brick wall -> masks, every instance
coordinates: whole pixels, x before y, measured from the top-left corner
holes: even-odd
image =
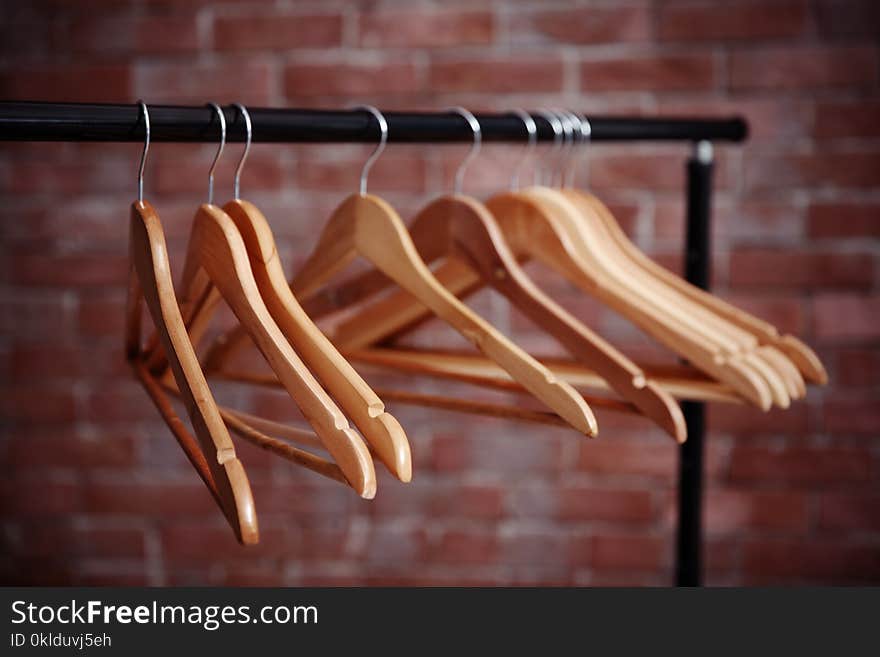
[[[240,102],[256,105],[338,106],[369,101],[386,108],[440,108],[459,103],[475,110],[556,105],[609,114],[745,114],[753,127],[747,147],[718,147],[714,277],[717,292],[813,344],[829,367],[832,383],[788,411],[766,413],[712,407],[708,451],[707,580],[714,584],[879,582],[880,576],[880,301],[877,270],[880,229],[880,102],[878,94],[878,4],[869,0],[636,0],[624,2],[410,2],[96,0],[86,3],[3,0],[0,97],[59,101]],[[671,580],[676,449],[646,422],[600,414],[602,437],[588,444],[571,433],[394,406],[412,441],[417,474],[407,487],[383,475],[373,502],[244,445],[239,448],[254,487],[264,540],[256,550],[238,548],[213,503],[121,359],[127,206],[134,196],[137,145],[22,144],[1,146],[0,284],[2,580],[8,583],[254,584],[439,583],[665,584]],[[364,147],[256,146],[245,172],[243,194],[265,209],[289,267],[304,257],[329,210],[355,186]],[[642,248],[672,267],[681,260],[683,146],[643,145],[592,147],[579,179],[607,200]],[[156,144],[148,162],[146,190],[165,224],[177,273],[194,205],[203,198],[211,147]],[[408,213],[445,188],[462,149],[393,146],[376,166],[370,185]],[[559,297],[631,355],[654,356],[659,350],[622,319],[542,276]],[[467,184],[477,193],[504,185],[517,150],[491,145],[471,169]],[[548,341],[489,297],[476,304],[525,345],[544,349]],[[291,405],[262,392],[217,391],[248,407],[282,413]],[[222,163],[217,190],[229,189],[232,155]]]

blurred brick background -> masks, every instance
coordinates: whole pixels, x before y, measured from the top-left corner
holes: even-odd
[[[880,298],[878,284],[880,186],[879,5],[870,0],[457,1],[423,2],[93,0],[1,3],[0,98],[62,101],[241,102],[258,106],[340,106],[370,101],[384,108],[440,108],[459,103],[475,110],[556,105],[609,114],[745,114],[753,133],[746,147],[718,146],[713,280],[718,293],[812,343],[828,366],[833,384],[783,413],[713,407],[708,451],[707,582],[714,584],[880,583]],[[0,470],[0,577],[4,583],[175,584],[666,584],[672,573],[676,448],[646,422],[599,414],[602,436],[588,444],[571,433],[394,406],[409,433],[415,456],[415,480],[405,487],[383,473],[373,502],[242,444],[240,450],[255,491],[262,533],[260,548],[239,548],[213,503],[121,358],[128,205],[134,197],[137,145],[10,144],[0,146],[0,299]],[[265,209],[290,267],[307,253],[328,211],[355,186],[364,147],[256,146],[245,172],[243,194]],[[642,247],[674,268],[681,258],[683,168],[686,146],[641,144],[593,146],[578,179],[608,201]],[[177,273],[190,218],[204,192],[211,147],[157,144],[147,168],[147,196],[163,216]],[[392,146],[375,169],[370,185],[408,213],[447,187],[460,148]],[[661,352],[621,319],[543,275],[554,293],[631,355],[652,358]],[[488,192],[504,184],[518,150],[490,145],[469,172],[471,191]],[[485,296],[474,303],[526,346],[548,349],[547,340]],[[236,402],[264,412],[287,412],[283,398],[241,390],[228,392]],[[218,189],[228,189],[233,154],[222,163]]]

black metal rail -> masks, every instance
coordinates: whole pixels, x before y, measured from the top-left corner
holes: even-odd
[[[35,102],[0,102],[0,141],[39,141],[140,142],[144,137],[144,124],[137,105],[39,103]],[[379,134],[375,119],[367,112],[356,110],[310,110],[249,108],[255,143],[288,143],[377,142]],[[746,121],[738,117],[716,120],[693,118],[619,118],[591,116],[592,141],[742,141],[747,137]],[[152,142],[216,142],[218,133],[218,118],[210,107],[148,105]],[[387,112],[385,116],[389,129],[388,142],[408,143],[470,142],[473,136],[468,123],[455,113],[417,113]],[[522,120],[515,115],[478,114],[483,141],[497,142],[524,141],[526,133]],[[235,108],[225,107],[229,142],[245,142],[244,123]],[[539,140],[551,141],[554,137],[552,127],[545,119],[535,115]]]
[[[709,284],[711,257],[709,238],[711,217],[712,142],[743,142],[747,137],[747,123],[740,117],[720,119],[589,116],[592,142],[674,141],[694,143],[695,153],[687,162],[687,209],[685,265],[686,279],[707,290]],[[0,141],[142,142],[145,126],[137,105],[83,104],[27,102],[0,102]],[[699,585],[702,580],[702,500],[705,421],[703,404],[687,403],[683,405],[689,438],[681,448],[678,499],[679,517],[676,552],[676,584],[687,586]],[[380,133],[374,117],[360,110],[309,110],[248,108],[253,123],[253,141],[264,143],[375,143]],[[427,143],[472,142],[473,136],[467,121],[455,113],[386,112],[389,143]],[[152,142],[217,142],[218,118],[209,106],[192,107],[151,105],[149,109]],[[527,136],[522,120],[514,115],[478,114],[484,142],[522,142]],[[227,141],[242,142],[246,139],[243,121],[235,108],[226,107]],[[553,141],[553,127],[541,116],[535,116],[538,140]]]

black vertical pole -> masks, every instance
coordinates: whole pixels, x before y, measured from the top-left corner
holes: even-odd
[[[687,439],[680,449],[678,503],[678,522],[676,568],[676,586],[700,586],[702,582],[702,515],[705,408],[703,403],[683,402],[682,406],[687,428]],[[685,277],[690,283],[707,290],[710,283],[711,253],[710,249],[713,154],[711,141],[696,142],[694,153],[687,163],[687,187]]]

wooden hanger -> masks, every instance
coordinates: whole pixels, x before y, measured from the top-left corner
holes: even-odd
[[[630,274],[623,265],[615,260],[615,254],[598,231],[592,229],[591,222],[583,218],[592,211],[574,194],[567,195],[559,189],[539,187],[527,189],[524,193],[531,196],[557,217],[574,238],[575,247],[588,264],[591,271],[595,271],[602,267],[608,276],[605,280],[615,286],[619,292],[633,295],[643,309],[649,310],[657,322],[662,321],[682,334],[689,334],[706,344],[717,346],[719,354],[729,360],[735,359],[757,372],[768,385],[773,403],[787,409],[791,403],[788,387],[780,374],[758,355],[739,342],[735,336],[717,326],[715,322],[699,321],[690,304],[664,293],[660,286]]]
[[[482,284],[490,285],[508,298],[513,304],[554,337],[574,356],[606,378],[612,387],[626,400],[631,402],[680,443],[687,437],[684,418],[678,405],[671,397],[645,378],[644,373],[603,339],[591,331],[541,291],[524,272],[507,246],[494,219],[487,209],[476,199],[456,193],[438,198],[421,211],[410,225],[409,233],[424,262],[431,263],[445,256],[466,263],[477,276],[466,292],[473,292]],[[369,324],[385,316],[384,309],[367,313],[365,324],[358,315],[346,321],[336,334],[339,344],[346,346],[365,346],[359,336],[367,335],[380,339],[388,336],[377,335]],[[475,145],[479,144],[479,125],[471,113],[465,115],[474,130]],[[476,152],[475,148],[464,162],[463,167]],[[455,178],[461,179],[462,167]],[[355,339],[362,343],[354,345]]]
[[[132,205],[130,221],[130,252],[131,266],[126,318],[126,356],[134,371],[192,464],[212,494],[241,544],[257,544],[259,537],[254,501],[246,473],[218,411],[187,333],[175,296],[163,231],[157,214],[148,202],[138,201]],[[161,386],[146,367],[141,342],[141,315],[144,302],[151,314],[161,347],[164,351],[182,400],[192,423],[195,437],[186,429]]]
[[[259,291],[271,315],[287,339],[358,428],[374,452],[400,481],[409,482],[412,476],[411,450],[405,433],[395,418],[386,411],[382,401],[306,314],[288,286],[269,223],[255,205],[239,198],[240,176],[250,145],[250,120],[246,108],[236,105],[246,122],[248,138],[243,154],[236,168],[234,183],[234,199],[222,208],[232,220],[242,237]],[[208,374],[221,368],[238,345],[243,344],[247,335],[240,323],[234,330],[220,337],[206,354],[204,361]]]
[[[786,361],[794,364],[802,375],[812,383],[821,384],[827,383],[827,372],[813,350],[795,337],[790,335],[782,336],[774,326],[758,318],[691,284],[662,267],[648,257],[631,242],[605,205],[593,195],[578,190],[586,202],[592,204],[596,215],[603,223],[610,236],[631,261],[644,270],[685,296],[754,336],[762,346],[769,346],[786,356]]]
[[[603,253],[615,255],[614,261],[625,273],[628,278],[638,278],[651,289],[651,293],[664,300],[664,304],[677,309],[675,314],[689,319],[698,326],[706,326],[715,334],[725,335],[737,344],[739,352],[766,374],[766,368],[771,368],[768,383],[772,386],[782,383],[790,397],[794,399],[803,397],[806,391],[804,380],[793,363],[774,347],[767,345],[760,345],[754,335],[680,293],[680,284],[670,285],[666,282],[671,279],[682,285],[691,287],[682,280],[656,265],[632,244],[620,228],[609,209],[595,196],[584,191],[575,189],[571,185],[574,179],[572,168],[562,178],[560,191],[578,207],[583,229],[589,231],[582,237],[589,241],[601,241]],[[567,112],[558,112],[558,118],[568,121],[580,144],[585,142],[589,134],[589,122],[583,117]],[[650,272],[661,269],[667,276],[656,277]],[[653,267],[646,269],[638,264],[644,261],[652,262]]]
[[[482,356],[451,351],[444,351],[382,347],[345,352],[348,358],[367,367],[381,371],[412,373],[445,380],[468,383],[510,392],[522,392],[523,388],[496,364]],[[710,401],[728,403],[742,403],[743,399],[727,385],[716,381],[690,367],[682,366],[646,366],[640,367],[647,377],[676,399],[698,401]],[[575,361],[543,356],[539,359],[546,364],[556,376],[568,382],[580,392],[591,396],[590,403],[594,403],[593,394],[614,392],[607,381],[593,370]]]
[[[546,369],[442,287],[419,256],[401,219],[390,205],[378,197],[365,193],[366,173],[384,146],[387,136],[387,126],[377,109],[369,108],[382,126],[382,141],[365,166],[361,182],[361,193],[350,196],[336,210],[320,235],[317,246],[290,285],[297,296],[305,299],[325,281],[344,268],[358,255],[362,256],[464,336],[481,351],[504,368],[530,392],[585,435],[596,435],[595,418],[586,403],[570,386],[558,380]]]
[[[130,266],[125,328],[125,350],[127,360],[191,463],[206,485],[241,543],[247,545],[259,542],[259,532],[253,497],[246,473],[218,411],[187,333],[175,295],[163,229],[158,215],[150,204],[143,200],[143,176],[150,140],[149,114],[145,103],[139,102],[145,124],[145,141],[138,173],[138,200],[130,206],[129,243]],[[154,323],[158,342],[164,350],[180,395],[191,421],[195,437],[187,430],[161,386],[145,366],[141,335],[143,303],[146,304]]]
[[[210,203],[213,179],[213,170],[224,146],[222,141],[209,176],[209,202],[200,206],[194,218],[181,283],[181,298],[187,309],[183,319],[189,325],[197,320],[211,294],[211,287],[216,289],[245,328],[282,384],[339,466],[349,483],[360,496],[370,499],[376,494],[376,480],[372,458],[360,437],[349,425],[347,419],[295,352],[270,313],[260,293],[241,234],[232,219],[222,209]],[[219,107],[214,105],[221,122],[222,135],[225,140],[225,119]]]

